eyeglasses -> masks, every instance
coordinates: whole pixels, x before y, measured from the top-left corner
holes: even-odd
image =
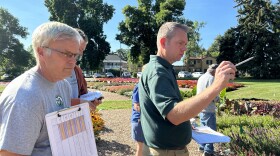
[[[49,49],[49,50],[57,52],[61,54],[65,57],[71,59],[73,57],[78,61],[80,61],[82,57],[82,55],[80,54],[76,54],[69,52],[63,52],[56,49],[55,49],[48,47],[42,47],[48,49]]]

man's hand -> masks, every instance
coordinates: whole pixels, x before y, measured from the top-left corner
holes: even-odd
[[[134,110],[137,110],[135,111],[140,112],[140,104],[138,103],[134,103]]]
[[[219,66],[216,69],[215,75],[215,79],[213,83],[213,85],[217,86],[220,90],[221,90],[227,86],[227,84],[230,80],[234,80],[235,78],[235,76],[236,68],[234,64],[228,61],[225,61],[221,62]]]

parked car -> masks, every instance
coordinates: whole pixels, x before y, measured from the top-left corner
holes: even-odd
[[[102,76],[102,75],[98,73],[94,73],[92,77],[95,78],[101,78]]]
[[[93,77],[89,74],[84,73],[84,77],[87,78]]]
[[[137,72],[137,78],[140,78],[142,73],[143,72]]]
[[[192,72],[192,77],[197,78],[198,78],[204,74],[203,72],[194,72],[193,74]]]
[[[131,73],[129,72],[123,72],[122,75],[122,77],[126,78],[130,78],[131,77]]]
[[[180,71],[178,74],[178,78],[183,78],[192,77],[192,74],[190,72],[186,71]]]
[[[113,78],[114,76],[111,72],[107,72],[106,74],[105,72],[105,76],[109,78]]]

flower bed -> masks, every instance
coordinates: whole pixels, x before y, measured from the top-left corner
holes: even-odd
[[[137,78],[96,78],[95,81],[98,82],[105,82],[109,84],[112,83],[138,83],[139,79]],[[197,80],[177,80],[177,83],[180,88],[190,88],[190,89],[194,88],[197,84]],[[232,91],[238,89],[236,88],[244,87],[244,85],[239,83],[231,82],[232,83],[228,83],[227,87],[227,91]]]
[[[112,82],[127,83],[136,83],[140,80],[137,78],[95,78],[94,81],[101,82],[108,82],[108,83]]]
[[[99,112],[95,111],[91,111],[91,116],[93,127],[95,137],[99,138],[98,137],[100,132],[104,127],[104,121],[101,117],[101,114]]]
[[[116,93],[121,91],[122,90],[128,91],[132,91],[134,87],[134,85],[122,85],[120,86],[105,86],[102,88],[103,90]]]

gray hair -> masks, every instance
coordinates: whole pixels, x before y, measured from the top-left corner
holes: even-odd
[[[211,73],[214,72],[215,72],[215,71],[218,66],[218,64],[213,64],[209,65],[209,66],[207,70],[207,72]]]
[[[51,21],[53,22],[47,22],[43,24],[42,24],[35,29],[32,35],[32,42],[33,50],[35,54],[36,61],[37,63],[39,62],[37,48],[41,47],[48,46],[51,41],[62,40],[72,39],[76,40],[80,44],[83,39],[82,38],[79,34],[77,30],[68,25],[63,23],[57,22]],[[48,54],[50,54],[50,51],[48,51]]]
[[[166,37],[169,40],[173,37],[175,36],[175,31],[176,29],[180,29],[184,31],[186,32],[184,33],[188,33],[189,31],[189,27],[186,25],[175,22],[167,22],[163,24],[160,28],[157,35],[157,43],[159,43],[159,42],[162,37]]]

